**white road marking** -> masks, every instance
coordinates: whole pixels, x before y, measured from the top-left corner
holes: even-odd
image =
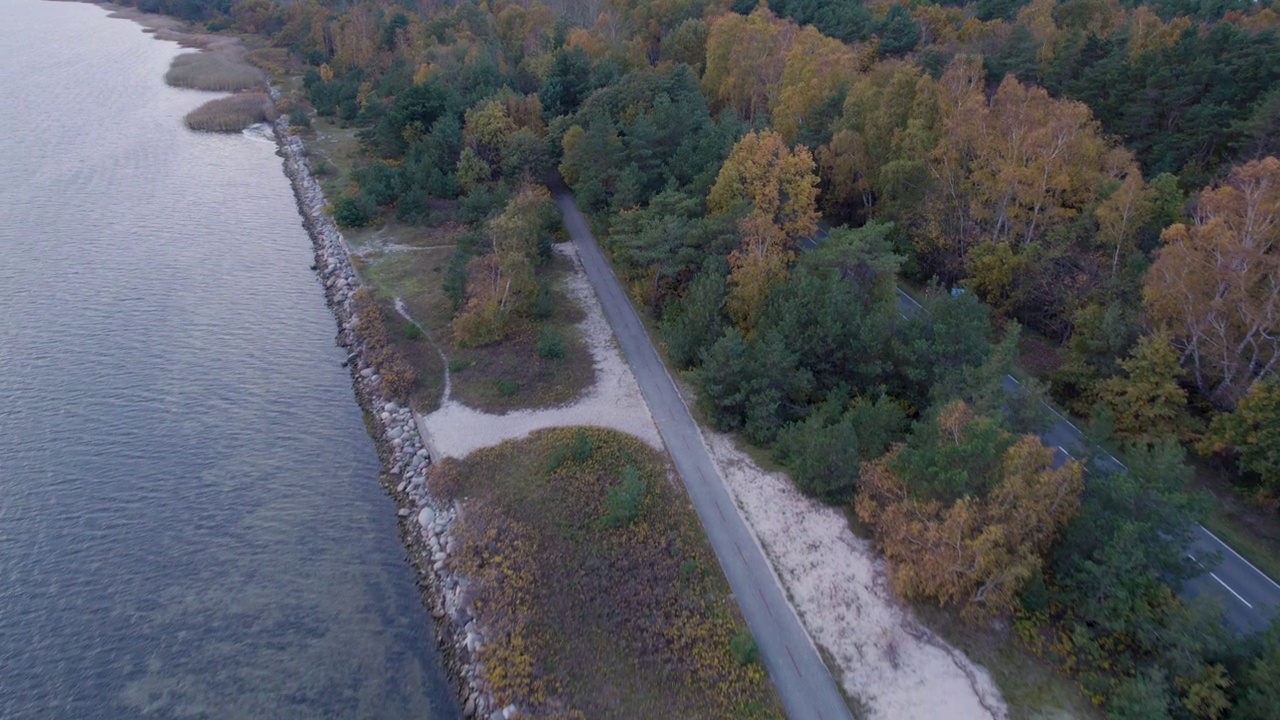
[[[899,293],[916,307],[918,308],[922,308],[922,305],[912,297],[903,291],[901,287],[895,286]]]
[[[1280,589],[1280,583],[1278,583],[1260,570],[1219,538],[1201,525],[1197,525],[1199,529],[1208,535],[1220,545],[1226,549],[1278,589]]]
[[[1280,584],[1264,573],[1215,535],[1201,525],[1197,525],[1198,528],[1278,589],[1280,591]],[[1079,437],[1083,437],[1083,433],[1068,419],[1048,403],[1041,403],[1060,420],[1068,425]],[[1212,577],[1248,607],[1253,608],[1251,604],[1238,594],[1215,574],[1210,572]],[[895,285],[896,291],[918,309],[924,307],[900,287]],[[1105,456],[1123,470],[1128,471],[1128,467],[1111,454],[1101,447],[1097,447]],[[1060,445],[1056,447],[1073,460],[1074,456]],[[1016,384],[1020,386],[1020,382],[1011,375],[1006,375]],[[1188,554],[1193,560],[1200,564],[1194,557]],[[905,320],[906,314],[900,313]]]
[[[1237,598],[1248,607],[1252,609],[1253,605],[1243,598],[1240,594],[1235,591],[1213,572],[1209,572],[1208,574]],[[1201,569],[1206,567],[1192,555],[1188,552],[1186,556],[1194,561]]]
[[[1235,591],[1217,576],[1216,573],[1209,572],[1209,575],[1230,592],[1239,600],[1252,610],[1253,605],[1243,598],[1240,594]]]

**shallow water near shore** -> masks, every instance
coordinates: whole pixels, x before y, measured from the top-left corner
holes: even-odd
[[[0,31],[0,158],[0,464],[0,718],[445,718],[457,715],[395,523],[395,507],[376,482],[377,461],[334,341],[335,323],[311,270],[312,253],[273,145],[250,135],[199,135],[185,129],[181,117],[214,95],[164,87],[163,72],[179,49],[92,5],[10,0]]]

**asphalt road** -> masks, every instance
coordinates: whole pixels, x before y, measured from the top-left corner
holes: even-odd
[[[1188,555],[1205,569],[1204,574],[1187,582],[1183,592],[1192,595],[1208,595],[1218,602],[1228,623],[1244,634],[1264,629],[1280,610],[1280,585],[1246,560],[1204,527],[1196,525]],[[1125,468],[1121,462],[1100,448],[1088,448],[1078,428],[1050,406],[1046,406],[1055,418],[1053,424],[1041,434],[1044,445],[1057,449],[1060,457],[1094,457],[1105,469],[1116,470]],[[898,293],[898,309],[905,315],[911,315],[921,310],[921,305],[899,288]],[[1007,374],[1002,380],[1003,389],[1011,394],[1018,392],[1018,380]]]
[[[603,256],[571,196],[561,188],[553,192],[568,231],[620,345],[634,373],[670,455],[684,483],[741,610],[755,638],[763,662],[779,694],[788,717],[794,720],[852,720],[851,713],[817,650],[782,591],[774,572],[740,515],[710,457],[697,426],[621,286]]]

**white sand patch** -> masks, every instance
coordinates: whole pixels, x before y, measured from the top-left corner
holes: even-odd
[[[446,395],[440,409],[422,418],[435,457],[461,458],[480,448],[523,437],[538,429],[578,425],[591,425],[612,428],[638,437],[656,449],[663,447],[656,427],[629,366],[622,356],[593,289],[578,259],[576,248],[570,243],[558,243],[554,249],[571,260],[574,268],[564,281],[564,291],[584,308],[587,317],[577,326],[594,360],[595,382],[579,400],[562,407],[538,410],[520,410],[501,415],[490,414],[465,406]]]
[[[996,685],[985,670],[918,624],[887,587],[886,571],[869,543],[852,534],[846,518],[837,510],[800,495],[787,475],[764,471],[736,447],[729,436],[704,430],[705,440],[731,494],[767,554],[810,636],[835,659],[834,672],[847,694],[864,702],[872,717],[890,720],[955,720],[1007,718],[1007,708]]]

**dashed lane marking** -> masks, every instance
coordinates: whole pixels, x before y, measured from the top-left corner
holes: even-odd
[[[1236,557],[1278,589],[1280,589],[1280,583],[1278,583],[1260,570],[1210,531],[1202,526],[1198,526],[1200,530],[1208,535],[1220,545],[1225,548]]]
[[[1209,572],[1209,575],[1230,592],[1234,596],[1252,610],[1253,605],[1246,600],[1238,593],[1223,581],[1213,572]]]

